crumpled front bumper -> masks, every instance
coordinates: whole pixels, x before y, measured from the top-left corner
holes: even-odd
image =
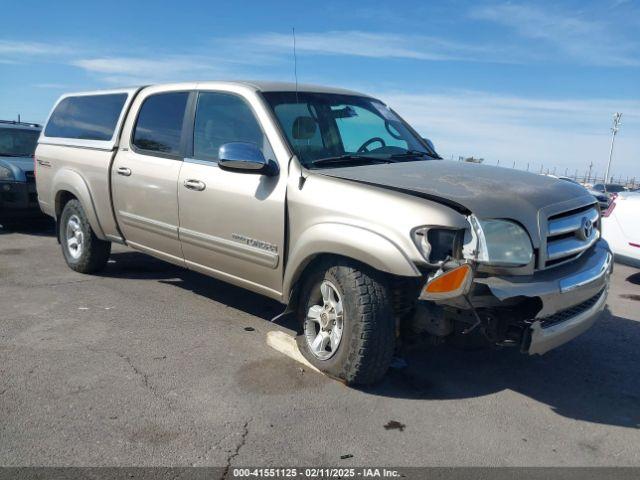
[[[585,331],[592,326],[605,305],[608,291],[609,278],[613,268],[613,256],[606,241],[600,239],[593,248],[574,261],[564,265],[538,272],[531,276],[524,276],[476,278],[474,282],[486,285],[495,297],[501,300],[517,297],[538,297],[542,303],[542,307],[532,322],[527,332],[523,346],[529,354],[542,354],[567,342]]]

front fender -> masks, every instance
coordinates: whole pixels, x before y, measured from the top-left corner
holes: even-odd
[[[316,257],[323,254],[332,254],[347,257],[361,262],[381,271],[400,276],[414,277],[421,276],[420,272],[412,261],[400,248],[387,238],[373,231],[360,227],[337,223],[321,223],[308,228],[297,240],[290,253],[285,270],[283,286],[283,299],[289,299],[293,287],[306,266]]]
[[[55,205],[55,213],[61,212],[60,203],[63,191],[68,191],[78,199],[82,206],[89,222],[96,236],[102,240],[106,240],[104,233],[97,216],[94,202],[88,186],[85,180],[78,172],[67,169],[60,169],[55,175],[52,180],[53,190],[53,200],[52,204]]]

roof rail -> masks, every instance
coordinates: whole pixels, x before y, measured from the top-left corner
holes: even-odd
[[[34,127],[42,128],[42,125],[36,123],[30,122],[20,122],[13,120],[0,120],[0,124],[7,124],[18,125]]]

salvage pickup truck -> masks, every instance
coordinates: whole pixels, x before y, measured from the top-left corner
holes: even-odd
[[[36,153],[37,193],[42,210],[56,219],[62,252],[69,267],[81,273],[95,273],[107,265],[112,241],[278,300],[299,320],[298,345],[303,355],[318,369],[354,385],[375,382],[384,375],[400,342],[419,337],[440,341],[474,335],[491,345],[515,346],[527,354],[543,354],[590,328],[605,305],[613,257],[601,234],[600,212],[596,200],[578,185],[515,170],[442,160],[432,145],[382,101],[357,92],[316,86],[261,82],[207,82],[162,85],[63,95],[55,105],[40,138]]]

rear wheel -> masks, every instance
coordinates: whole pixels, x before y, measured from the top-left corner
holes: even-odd
[[[342,379],[351,384],[367,384],[376,382],[384,376],[392,359],[395,345],[395,322],[391,306],[389,289],[384,274],[352,261],[336,259],[336,262],[326,262],[314,269],[303,284],[299,305],[300,333],[297,340],[300,351],[314,366],[331,376]]]
[[[65,204],[60,218],[59,227],[59,237],[64,257],[69,267],[80,273],[93,273],[103,269],[109,258],[111,247],[111,243],[97,238],[88,221],[85,213],[79,201],[74,198]]]

